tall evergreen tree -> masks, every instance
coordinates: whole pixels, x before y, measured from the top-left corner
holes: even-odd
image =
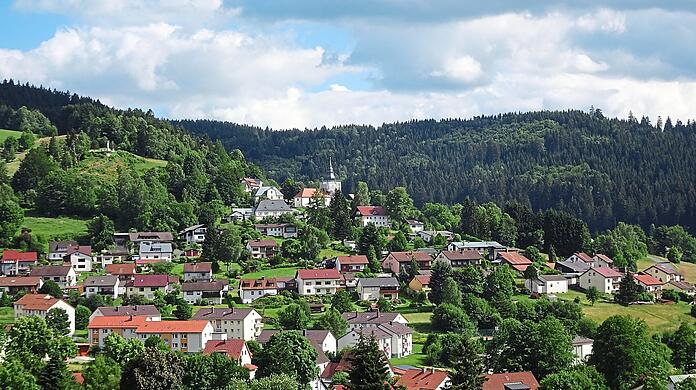
[[[389,388],[387,381],[389,379],[388,370],[388,361],[383,351],[381,351],[374,337],[366,338],[361,334],[359,339],[350,356],[351,370],[349,374],[349,388],[352,390],[385,390]]]
[[[430,286],[431,290],[429,296],[430,301],[436,305],[442,303],[442,294],[445,283],[453,274],[452,269],[448,263],[440,261],[436,261],[431,270],[431,275]]]

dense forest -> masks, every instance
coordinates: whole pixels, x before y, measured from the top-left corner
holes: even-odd
[[[468,197],[480,202],[493,201],[500,204],[513,200],[538,210],[553,209],[566,211],[586,221],[593,232],[615,226],[618,220],[638,224],[647,229],[652,225],[686,225],[692,232],[696,227],[696,155],[696,124],[658,120],[654,125],[649,118],[638,119],[632,116],[625,120],[605,117],[599,109],[588,112],[575,110],[567,111],[516,113],[476,117],[469,119],[421,120],[383,125],[379,127],[350,125],[330,128],[278,131],[224,122],[206,120],[174,122],[195,133],[221,140],[227,150],[240,149],[249,160],[260,165],[273,178],[279,181],[292,177],[298,180],[315,180],[325,174],[329,156],[333,157],[334,163],[347,191],[354,191],[358,181],[366,181],[370,188],[386,190],[398,186],[405,186],[418,205],[428,202],[456,203]]]

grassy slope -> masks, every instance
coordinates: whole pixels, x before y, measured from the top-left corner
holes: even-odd
[[[90,155],[79,163],[76,169],[92,176],[100,177],[106,180],[113,181],[117,176],[119,168],[132,169],[140,173],[152,168],[166,166],[167,161],[141,157],[125,151],[117,151],[108,157],[98,152],[93,151]]]
[[[22,133],[18,131],[2,129],[0,129],[0,142],[4,142],[5,140],[6,139],[11,137],[15,138],[19,138],[20,137]]]
[[[54,239],[62,239],[73,238],[84,234],[87,230],[87,220],[65,217],[59,217],[55,218],[26,216],[22,226],[31,229],[33,234],[45,237],[47,241]]]

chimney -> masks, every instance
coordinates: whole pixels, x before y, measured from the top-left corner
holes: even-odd
[[[422,370],[423,375],[424,374],[427,372],[427,368],[426,367],[422,367],[421,372]]]
[[[379,318],[380,316],[380,311],[379,307],[376,311],[376,318]]]

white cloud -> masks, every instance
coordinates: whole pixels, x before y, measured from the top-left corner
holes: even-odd
[[[442,71],[438,70],[431,72],[431,75],[438,77],[447,77],[464,82],[472,82],[478,79],[483,74],[480,63],[470,56],[463,56],[457,58],[445,60],[444,68]]]

